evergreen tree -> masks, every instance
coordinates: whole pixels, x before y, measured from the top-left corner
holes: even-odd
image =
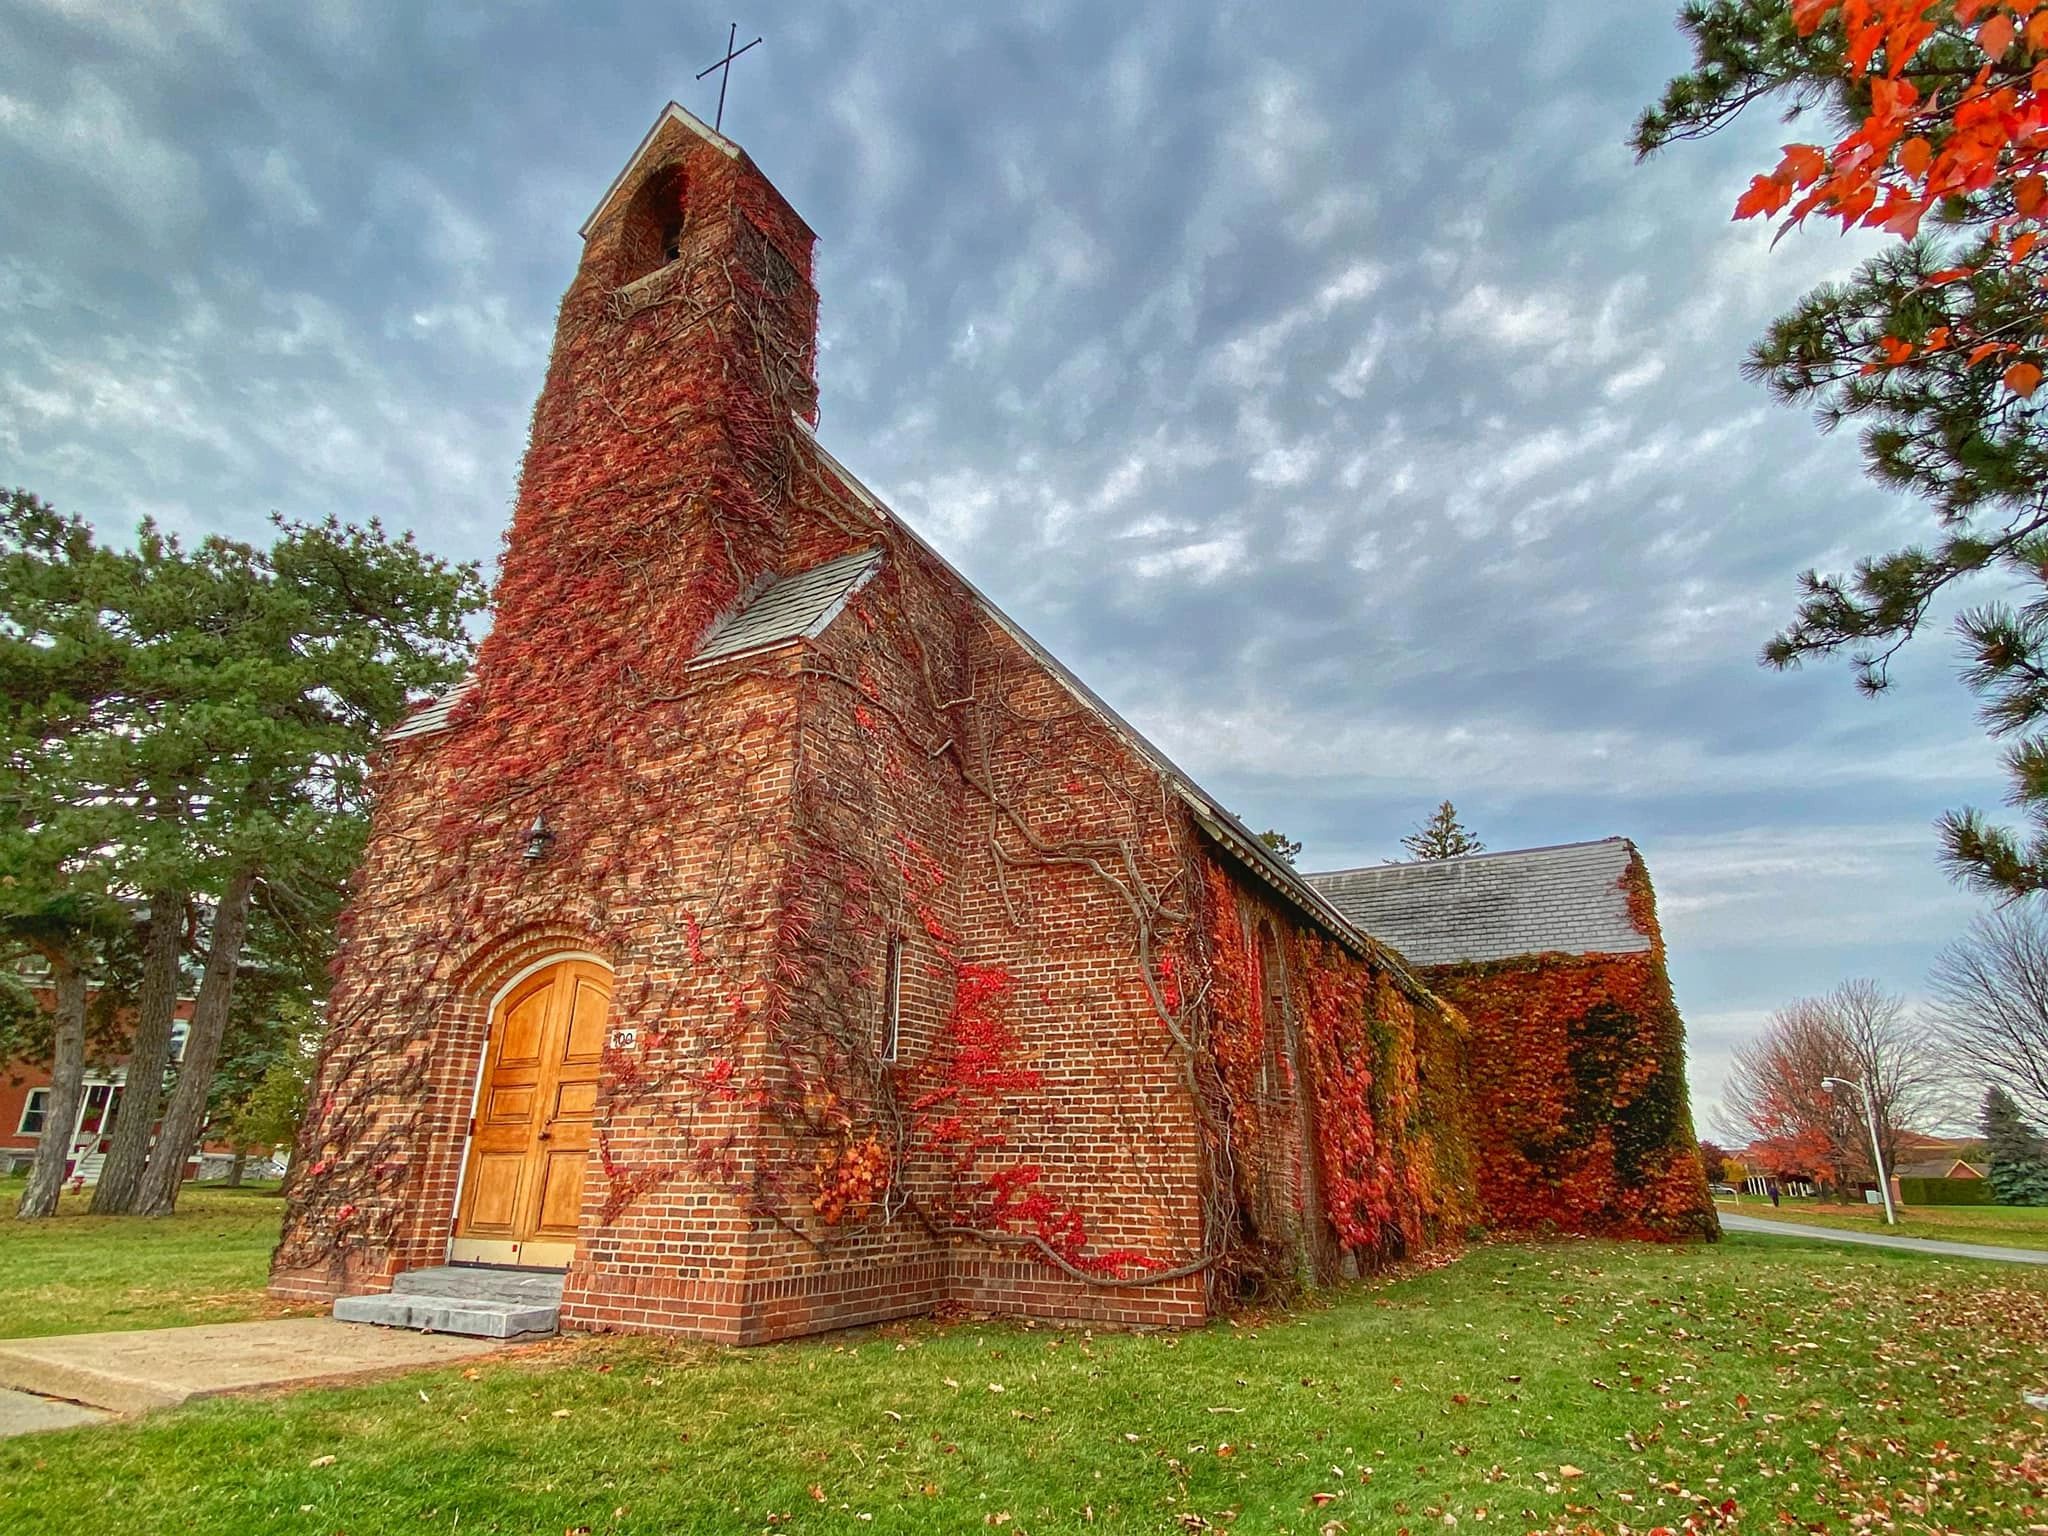
[[[17,526],[60,528],[63,539],[15,540],[14,558],[0,562],[0,696],[8,699],[6,782],[16,816],[33,825],[54,867],[94,869],[110,890],[144,907],[142,976],[128,1083],[96,1209],[169,1213],[212,1100],[252,922],[295,931],[319,951],[365,833],[369,753],[416,693],[452,684],[470,657],[465,623],[483,604],[477,571],[441,561],[376,526],[283,524],[267,548],[211,536],[190,549],[145,523],[132,550],[100,546],[85,529],[19,492],[6,503]],[[204,960],[185,1050],[152,1147],[170,1014],[188,945]],[[308,953],[297,964],[304,975],[320,970]]]
[[[1260,841],[1287,863],[1293,864],[1302,850],[1302,842],[1290,838],[1278,830],[1269,829],[1258,834]]]
[[[2048,79],[2048,33],[2028,6],[1933,0],[1688,0],[1679,16],[1696,61],[1639,120],[1633,143],[1639,154],[1715,133],[1757,103],[1782,103],[1793,120],[1824,119],[1815,143],[1789,145],[1776,171],[1757,178],[1735,207],[1738,218],[1784,215],[1782,232],[1810,217],[1890,231],[1902,238],[1842,281],[1815,288],[1753,348],[1745,370],[1785,402],[1817,406],[1823,428],[1859,422],[1868,474],[1883,487],[1919,496],[1931,514],[1929,538],[1859,561],[1851,573],[1804,573],[1792,622],[1763,649],[1766,665],[1789,670],[1809,659],[1848,655],[1858,686],[1874,696],[1889,685],[1888,665],[1950,590],[1981,574],[2010,594],[1964,612],[1956,623],[1987,730],[2008,740],[2009,798],[2031,825],[2017,834],[1967,807],[1942,818],[1943,855],[1958,879],[2005,896],[2048,889],[2048,426],[2036,397],[2048,355],[2048,142],[2033,132]]]
[[[1987,1144],[1989,1181],[1998,1204],[2017,1206],[2048,1206],[2048,1144],[2025,1122],[2011,1097],[1999,1087],[1989,1089],[1984,1103],[1981,1128]]]
[[[194,694],[204,725],[195,735],[217,767],[205,780],[207,799],[192,820],[194,869],[213,896],[205,958],[184,1054],[136,1202],[141,1214],[171,1214],[206,1120],[255,907],[311,907],[331,916],[343,882],[360,855],[367,828],[367,764],[379,738],[404,712],[413,694],[452,685],[470,659],[464,621],[482,605],[481,586],[473,567],[449,565],[419,550],[409,536],[392,541],[377,524],[347,528],[332,520],[316,525],[279,524],[279,538],[265,550],[213,536],[193,551],[173,595],[177,645],[210,663],[211,684]]]
[[[1416,860],[1442,860],[1484,852],[1485,845],[1465,829],[1459,821],[1452,802],[1446,799],[1429,818],[1401,840],[1402,847]]]
[[[9,598],[0,614],[0,961],[10,973],[0,995],[0,1042],[7,1056],[25,1055],[50,1062],[51,1079],[30,1178],[15,1214],[26,1220],[55,1213],[82,1099],[89,1028],[89,987],[125,917],[103,881],[104,867],[85,854],[120,821],[123,812],[109,804],[70,806],[38,748],[46,731],[88,719],[105,704],[114,667],[90,606],[108,570],[83,522],[60,516],[24,492],[0,497],[0,588]],[[35,962],[35,976],[15,974],[24,961]]]

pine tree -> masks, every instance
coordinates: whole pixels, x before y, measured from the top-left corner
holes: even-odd
[[[135,1052],[96,1209],[169,1214],[208,1111],[252,927],[325,934],[365,832],[369,755],[412,696],[453,683],[471,654],[466,622],[484,600],[477,570],[445,563],[375,525],[284,524],[267,548],[212,536],[189,548],[146,523],[130,549],[101,545],[85,526],[18,492],[0,504],[0,841],[30,836],[51,870],[87,869],[126,908],[147,904]],[[206,954],[184,1056],[150,1147],[163,1080],[154,1027],[167,1024],[187,945]],[[308,956],[299,973],[318,975],[319,959]]]
[[[1430,818],[1401,840],[1401,845],[1416,860],[1438,860],[1449,859],[1484,852],[1485,845],[1465,829],[1459,821],[1452,802],[1446,799]]]
[[[38,960],[49,985],[47,1009],[36,985],[11,976],[0,1005],[0,1058],[24,1055],[49,1061],[51,1078],[31,1174],[15,1214],[26,1220],[55,1214],[81,1104],[89,1028],[88,992],[126,917],[107,884],[105,862],[86,856],[125,815],[109,803],[66,805],[62,776],[52,777],[38,749],[48,732],[90,718],[108,702],[110,661],[117,657],[92,610],[108,566],[87,527],[17,490],[0,501],[0,679],[0,932],[0,962],[12,969],[24,959]]]
[[[1260,841],[1287,863],[1293,864],[1304,846],[1300,841],[1292,839],[1276,829],[1269,829],[1258,834]]]
[[[1989,1179],[1998,1204],[2017,1206],[2048,1206],[2048,1145],[2026,1122],[2008,1093],[1995,1086],[1987,1092],[1981,1123],[1990,1162]]]
[[[1776,106],[1819,142],[1786,145],[1783,160],[1736,201],[1736,217],[1781,217],[1780,235],[1807,220],[1889,231],[1900,238],[1845,278],[1813,289],[1753,347],[1745,371],[1786,403],[1815,407],[1824,429],[1855,420],[1861,427],[1867,474],[1882,487],[1919,497],[1929,513],[1927,537],[1859,560],[1848,573],[1804,572],[1792,621],[1762,649],[1766,665],[1789,670],[1811,659],[1847,656],[1857,685],[1873,696],[1888,688],[1890,659],[1975,577],[1999,594],[1956,619],[1965,669],[1988,732],[2007,741],[2008,798],[2028,824],[2011,830],[1966,807],[1942,818],[1943,856],[1957,879],[2005,897],[2048,889],[2048,413],[2041,389],[2048,348],[2048,140],[2033,132],[2048,84],[2048,31],[2031,4],[1912,0],[1686,0],[1679,17],[1696,59],[1636,125],[1638,155],[1719,132],[1748,110]]]

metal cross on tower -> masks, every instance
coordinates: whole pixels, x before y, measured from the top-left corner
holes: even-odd
[[[722,117],[730,75],[730,65],[735,59],[761,42],[762,38],[758,37],[746,45],[735,49],[732,44],[736,41],[737,25],[735,21],[730,27],[727,54],[721,59],[700,72],[695,78],[700,81],[714,71],[724,70],[714,126],[714,131],[722,132]]]

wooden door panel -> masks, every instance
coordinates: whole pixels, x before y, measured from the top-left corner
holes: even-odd
[[[535,1227],[536,1235],[573,1238],[576,1234],[580,1213],[583,1179],[587,1158],[583,1151],[558,1151],[550,1150],[544,1161]]]
[[[555,988],[552,984],[544,984],[528,991],[504,1011],[498,1048],[498,1067],[505,1068],[520,1065],[538,1065],[546,1036],[547,1017]]]
[[[509,1233],[513,1229],[519,1205],[518,1195],[527,1160],[522,1149],[515,1153],[482,1153],[474,1159],[471,1171],[471,1193],[466,1228],[498,1235]]]
[[[594,1116],[598,1085],[595,1078],[583,1081],[558,1083],[553,1118],[558,1121],[589,1120]]]
[[[576,977],[568,1027],[565,1034],[561,1059],[564,1064],[588,1064],[595,1067],[601,1057],[609,1002],[608,990],[589,977]]]
[[[456,1239],[484,1239],[504,1245],[512,1257],[493,1261],[519,1262],[523,1245],[544,1243],[556,1262],[576,1236],[591,1129],[596,1111],[610,990],[608,974],[586,962],[568,961],[534,975],[503,1002],[493,1022]]]
[[[481,1118],[484,1123],[492,1126],[513,1125],[525,1126],[532,1118],[535,1091],[533,1085],[507,1085],[493,1084],[488,1094],[485,1112]]]

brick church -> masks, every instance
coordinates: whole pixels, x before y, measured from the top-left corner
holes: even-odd
[[[951,1305],[1110,1324],[1187,1325],[1245,1296],[1283,1294],[1494,1228],[1660,1238],[1713,1235],[1684,1089],[1682,1043],[1644,864],[1626,841],[1455,862],[1464,868],[1306,878],[1268,849],[846,471],[817,438],[815,235],[738,146],[671,104],[590,216],[537,407],[487,636],[471,679],[389,733],[370,839],[344,926],[328,1026],[271,1284],[283,1296],[371,1297],[454,1263],[559,1277],[561,1322],[753,1343]]]

